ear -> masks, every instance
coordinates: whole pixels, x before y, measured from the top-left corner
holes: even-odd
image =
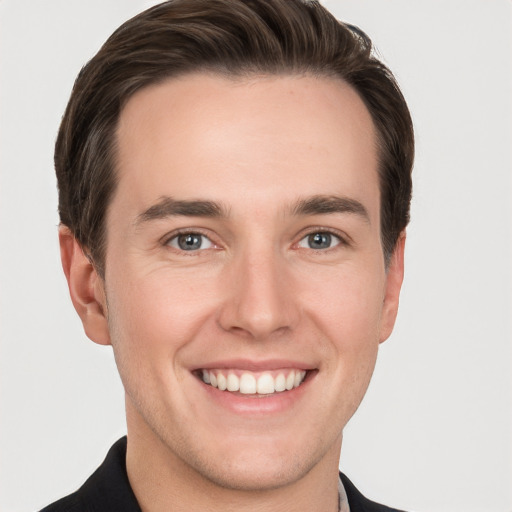
[[[60,225],[59,230],[59,240],[62,266],[67,280],[72,303],[81,319],[86,335],[93,341],[102,345],[110,344],[107,316],[106,298],[103,281],[75,238],[67,226]]]
[[[398,311],[400,290],[402,285],[404,273],[404,255],[406,235],[404,230],[400,235],[390,260],[386,278],[385,291],[382,315],[380,339],[380,343],[384,342],[390,335],[393,329]]]

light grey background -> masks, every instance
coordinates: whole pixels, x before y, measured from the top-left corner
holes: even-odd
[[[395,72],[412,109],[417,136],[414,201],[408,239],[406,277],[396,332],[382,347],[374,379],[364,403],[346,430],[340,466],[366,495],[393,506],[424,512],[495,512],[512,511],[511,250],[512,41],[511,0],[325,0],[325,4],[340,18],[358,25],[371,35],[382,56]],[[19,512],[34,510],[76,489],[101,461],[111,443],[125,432],[123,394],[110,348],[99,347],[87,340],[70,302],[60,267],[57,243],[56,192],[52,160],[53,142],[76,73],[119,23],[155,2],[140,0],[0,0],[0,258],[0,404],[0,511]]]

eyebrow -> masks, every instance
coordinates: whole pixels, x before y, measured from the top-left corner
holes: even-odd
[[[214,218],[228,218],[228,209],[218,202],[207,200],[177,200],[164,195],[159,201],[137,216],[135,223],[137,225],[150,221],[175,216]],[[332,195],[316,195],[310,197],[297,200],[291,208],[291,214],[298,216],[316,215],[340,213],[356,214],[370,224],[370,217],[366,208],[358,201],[348,197]]]
[[[176,200],[168,196],[164,196],[159,201],[137,216],[135,224],[140,224],[148,221],[177,216],[197,217],[216,218],[223,218],[228,216],[227,209],[217,202],[206,200]]]
[[[362,203],[354,199],[342,196],[332,195],[316,195],[311,197],[300,199],[295,203],[292,209],[292,214],[297,215],[315,215],[339,213],[345,213],[357,215],[370,224],[370,217],[368,212]]]

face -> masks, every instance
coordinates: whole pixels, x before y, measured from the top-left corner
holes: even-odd
[[[379,343],[389,336],[396,312],[402,273],[401,243],[386,272],[381,244],[376,136],[370,115],[353,89],[338,80],[307,77],[261,77],[245,81],[198,73],[139,91],[123,109],[118,130],[118,162],[119,184],[108,211],[106,263],[100,310],[108,317],[108,333],[102,338],[93,327],[88,334],[97,341],[111,342],[127,396],[128,431],[159,440],[170,457],[209,480],[228,487],[249,489],[280,486],[298,479],[316,467],[338,459],[342,430],[362,399],[374,367]]]

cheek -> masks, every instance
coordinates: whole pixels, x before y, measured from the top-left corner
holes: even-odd
[[[336,272],[329,270],[329,277],[303,288],[302,302],[305,307],[303,316],[309,322],[309,331],[320,336],[316,339],[315,349],[321,352],[321,361],[320,374],[329,382],[323,385],[326,390],[322,398],[325,404],[324,410],[330,411],[332,424],[343,427],[357,409],[367,389],[374,369],[378,351],[383,298],[383,278],[377,271],[365,272],[363,266],[345,266]],[[317,286],[320,281],[323,285]]]
[[[375,272],[371,273],[366,270],[367,266],[354,267],[342,269],[338,272],[332,272],[321,281],[323,286],[311,286],[305,290],[304,303],[309,310],[309,314],[321,327],[323,331],[329,333],[329,338],[339,351],[364,350],[365,345],[378,344],[384,296],[384,273]]]
[[[212,290],[208,290],[203,283],[177,276],[167,277],[161,273],[154,273],[138,280],[133,280],[129,283],[117,283],[108,290],[109,322],[114,350],[122,354],[124,360],[131,359],[131,366],[150,367],[156,374],[163,369],[162,361],[177,362],[181,349],[194,338],[210,319],[215,295]]]

